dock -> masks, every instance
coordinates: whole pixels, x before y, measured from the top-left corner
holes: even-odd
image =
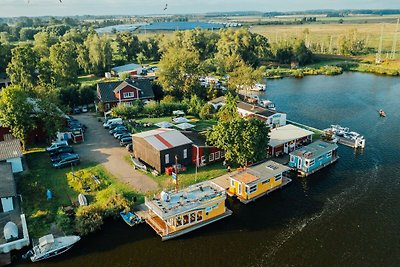
[[[133,207],[132,212],[136,214],[142,221],[146,221],[146,220],[149,216],[149,211],[148,207],[144,204],[140,204]]]

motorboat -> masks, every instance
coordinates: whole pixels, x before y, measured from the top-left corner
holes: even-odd
[[[268,100],[263,100],[259,102],[261,106],[262,106],[270,110],[276,111],[276,107],[274,103],[272,101]]]
[[[266,84],[262,84],[258,83],[248,89],[251,91],[265,91],[266,89]]]
[[[40,238],[39,239],[39,243],[36,245],[29,251],[24,255],[24,258],[30,258],[32,262],[34,262],[50,258],[58,255],[63,253],[67,251],[76,243],[81,239],[80,236],[73,235],[69,236],[57,237],[55,238],[51,233]]]
[[[129,226],[133,226],[137,224],[142,223],[142,219],[137,216],[136,214],[129,212],[121,211],[120,214],[122,218]]]

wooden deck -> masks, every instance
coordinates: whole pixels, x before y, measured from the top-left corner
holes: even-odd
[[[213,179],[210,181],[212,182],[223,188],[227,191],[228,190],[230,186],[230,182],[229,177],[230,176],[234,175],[238,173],[238,171],[234,171],[227,173],[223,175]]]
[[[237,196],[238,200],[243,203],[246,204],[247,204],[256,200],[257,199],[269,194],[274,191],[280,189],[288,184],[293,180],[285,176],[283,176],[282,179],[282,184],[267,191],[251,199],[245,199],[242,197],[241,196]],[[230,197],[231,196],[233,195],[229,193]]]
[[[133,207],[132,212],[133,212],[141,219],[145,221],[149,216],[149,210],[145,204],[141,204]]]

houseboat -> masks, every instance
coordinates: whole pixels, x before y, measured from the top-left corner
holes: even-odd
[[[239,201],[246,204],[275,190],[280,188],[289,183],[291,179],[287,177],[287,171],[291,169],[288,167],[273,161],[269,161],[240,170],[239,172],[229,177],[230,183],[229,189],[227,191],[228,195],[237,197]]]
[[[232,214],[230,210],[225,207],[226,192],[223,188],[209,181],[205,181],[188,187],[176,192],[168,192],[162,191],[159,196],[149,199],[145,198],[145,204],[148,209],[148,213],[146,217],[146,223],[150,225],[161,237],[163,241],[179,236],[224,218]]]
[[[338,159],[337,150],[338,146],[333,143],[329,143],[319,140],[306,146],[294,151],[290,153],[290,157],[289,166],[300,173],[303,176],[307,176],[313,173],[334,162]]]

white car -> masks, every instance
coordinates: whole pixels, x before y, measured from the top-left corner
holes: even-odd
[[[88,112],[88,108],[86,107],[82,107],[81,111],[83,112],[81,113],[87,113]]]
[[[68,142],[66,141],[57,141],[59,142],[55,142],[51,144],[52,145],[48,147],[47,146],[46,151],[49,152],[53,151],[61,147],[65,147],[68,146]]]

